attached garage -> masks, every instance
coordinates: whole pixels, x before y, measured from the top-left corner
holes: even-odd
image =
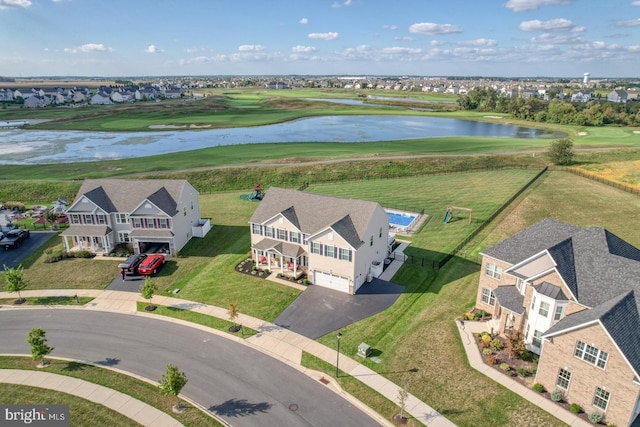
[[[316,285],[347,293],[349,293],[349,279],[346,277],[323,272],[319,271],[314,271],[314,278],[313,283]]]

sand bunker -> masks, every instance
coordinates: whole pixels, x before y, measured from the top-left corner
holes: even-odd
[[[583,131],[584,132],[580,132],[576,135],[580,136],[584,136],[588,135],[588,133]]]
[[[502,117],[501,116],[497,116],[487,115],[488,116],[484,116],[484,118],[497,119],[502,119]]]
[[[634,130],[633,133],[636,134],[640,134],[640,130]]]
[[[188,125],[150,125],[149,128],[152,129],[184,129],[188,127],[186,126]],[[208,128],[212,126],[210,125],[202,125],[190,124],[188,128],[193,129]]]

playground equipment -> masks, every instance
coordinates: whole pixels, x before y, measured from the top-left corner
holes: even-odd
[[[443,222],[445,224],[449,223],[452,219],[454,210],[461,210],[468,211],[469,213],[469,224],[471,224],[472,220],[472,209],[463,207],[449,206],[447,208]]]
[[[254,192],[250,195],[249,199],[252,200],[260,200],[264,197],[264,193],[259,183],[256,183],[254,187]]]

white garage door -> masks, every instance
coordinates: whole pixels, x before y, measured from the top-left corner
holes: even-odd
[[[349,279],[345,277],[317,271],[314,271],[314,284],[347,293],[349,292]]]

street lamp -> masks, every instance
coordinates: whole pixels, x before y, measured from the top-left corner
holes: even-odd
[[[342,336],[342,335],[339,331],[336,336],[337,340],[337,346],[336,365],[336,378],[338,378],[339,374],[339,365],[340,345],[340,340]]]

